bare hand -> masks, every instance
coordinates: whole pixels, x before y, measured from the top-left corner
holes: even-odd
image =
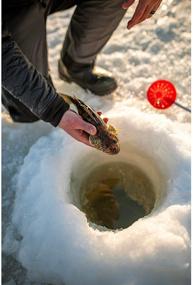
[[[138,4],[132,18],[128,23],[127,28],[129,29],[138,24],[151,17],[152,17],[159,7],[162,1],[163,0],[139,0]],[[127,9],[136,1],[134,0],[127,0],[127,1],[123,3],[122,7],[123,9]]]
[[[58,126],[61,128],[71,136],[77,140],[87,145],[91,146],[91,144],[89,142],[89,134],[94,135],[95,135],[97,131],[95,127],[91,124],[84,121],[79,115],[74,112],[70,110],[69,110],[65,112]]]

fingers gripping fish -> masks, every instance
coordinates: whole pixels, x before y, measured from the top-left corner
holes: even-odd
[[[75,106],[79,115],[81,116],[83,120],[95,126],[97,130],[97,131],[96,135],[89,135],[89,141],[91,145],[97,149],[109,154],[115,154],[119,153],[120,149],[119,141],[116,129],[111,125],[110,124],[106,124],[96,111],[94,110],[82,101],[76,97],[71,97],[67,95],[60,94],[67,103],[71,106],[73,105],[72,109],[74,109],[73,107]]]

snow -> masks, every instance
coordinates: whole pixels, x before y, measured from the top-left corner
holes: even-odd
[[[126,31],[126,23],[132,11],[126,16],[112,38],[99,56],[97,62],[99,66],[112,72],[118,78],[119,88],[112,96],[100,98],[84,91],[74,83],[70,85],[59,80],[57,73],[57,61],[63,38],[73,10],[51,16],[48,22],[49,57],[52,74],[58,90],[78,96],[98,110],[102,110],[119,131],[122,152],[116,156],[111,156],[77,143],[62,131],[41,122],[30,124],[13,124],[7,114],[3,111],[3,199],[3,247],[5,255],[3,262],[4,284],[40,284],[44,283],[73,285],[80,284],[130,285],[177,284],[181,285],[190,284],[190,118],[190,114],[175,106],[165,111],[157,111],[150,106],[145,98],[145,92],[152,81],[161,78],[171,80],[176,86],[178,93],[178,102],[190,108],[190,28],[188,16],[191,3],[176,1],[164,1],[162,8],[154,18],[130,31]],[[129,227],[120,231],[101,231],[99,227],[93,228],[88,222],[83,212],[73,204],[73,198],[76,200],[81,182],[89,171],[100,164],[114,161],[130,162],[139,167],[146,173],[153,183],[156,195],[155,207],[151,214],[139,220]]]

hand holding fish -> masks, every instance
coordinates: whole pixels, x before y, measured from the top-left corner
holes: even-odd
[[[71,136],[77,140],[89,146],[92,146],[90,142],[89,141],[89,135],[95,135],[97,131],[96,132],[96,127],[91,124],[84,121],[81,116],[70,110],[68,110],[63,116],[58,126],[68,133]],[[104,117],[103,120],[106,124],[108,122],[108,118]],[[102,115],[102,112],[96,112],[100,115]]]
[[[68,133],[71,136],[77,140],[87,145],[91,146],[90,142],[89,141],[89,135],[95,135],[96,133],[96,127],[91,124],[84,121],[81,116],[70,110],[69,110],[67,111],[66,111],[61,120],[58,126]]]
[[[64,114],[59,126],[66,131],[66,132],[77,140],[83,143],[109,154],[118,154],[120,150],[119,141],[116,129],[111,125],[107,124],[108,118],[101,119],[101,112],[97,112],[82,101],[76,97],[71,97],[67,95],[61,94],[60,95],[71,108]]]

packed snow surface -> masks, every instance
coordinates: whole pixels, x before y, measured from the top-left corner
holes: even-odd
[[[174,106],[165,111],[157,111],[150,106],[145,98],[145,92],[152,81],[159,78],[171,80],[177,88],[179,102],[190,108],[190,79],[189,68],[190,48],[189,1],[164,1],[161,9],[154,18],[130,31],[126,31],[126,23],[132,12],[128,12],[121,24],[98,58],[98,65],[112,72],[119,81],[119,88],[112,96],[100,98],[86,92],[75,84],[69,85],[59,80],[57,73],[57,61],[63,38],[72,13],[71,10],[51,16],[48,22],[48,36],[51,70],[58,90],[78,96],[98,110],[102,110],[110,119],[111,123],[118,128],[122,151],[116,156],[111,156],[77,143],[61,130],[52,128],[48,125],[41,122],[33,124],[13,124],[5,111],[3,115],[3,232],[4,240],[3,247],[5,254],[3,261],[4,284],[40,284],[44,283],[74,285],[99,285],[136,285],[173,284],[186,285],[190,284],[190,148],[190,114]],[[101,231],[98,227],[93,228],[88,222],[84,214],[72,202],[73,177],[77,186],[83,177],[91,168],[102,162],[121,161],[130,162],[141,168],[149,177],[154,185],[156,196],[155,207],[151,214],[137,221],[130,227],[120,231]]]

